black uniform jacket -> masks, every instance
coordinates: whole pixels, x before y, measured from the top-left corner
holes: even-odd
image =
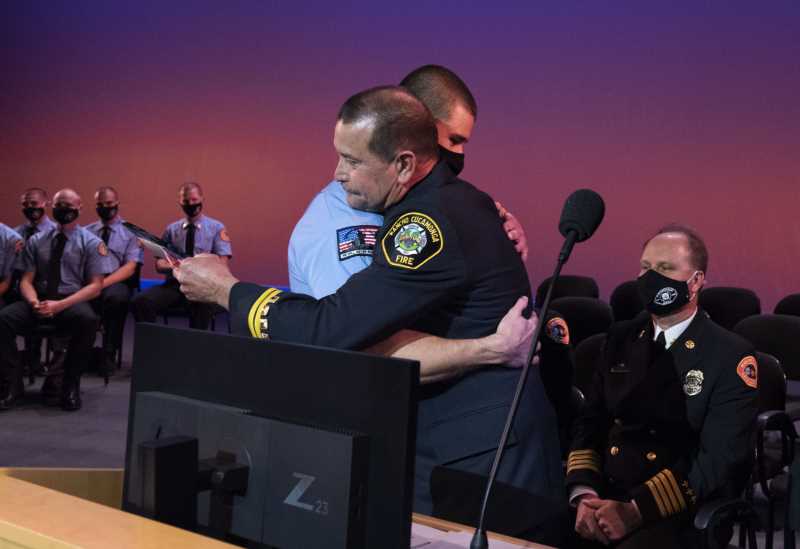
[[[401,201],[385,212],[385,223],[377,236],[373,264],[350,278],[337,292],[318,301],[310,297],[244,283],[233,286],[230,301],[233,331],[284,341],[359,350],[382,340],[401,329],[410,328],[447,338],[474,338],[493,334],[500,320],[520,296],[530,296],[530,286],[523,263],[505,233],[492,199],[468,183],[457,179],[443,162],[439,162],[428,176],[413,187]],[[454,380],[423,386],[418,414],[416,511],[431,513],[428,480],[433,466],[442,464],[487,475],[491,452],[496,448],[520,371],[494,366],[473,371]],[[537,369],[531,372],[510,444],[520,448],[505,455],[498,479],[535,492],[563,500],[563,477],[559,474],[560,466],[558,434],[553,409],[544,393]],[[565,330],[559,330],[555,322],[547,333],[562,345],[566,342]]]
[[[707,498],[739,494],[751,470],[753,428],[756,412],[757,365],[752,347],[747,341],[715,324],[700,310],[682,335],[666,350],[658,349],[653,341],[654,327],[648,314],[611,326],[603,354],[599,359],[585,409],[574,425],[572,448],[568,459],[567,484],[569,488],[579,485],[591,487],[603,498],[635,500],[646,523],[693,510]]]

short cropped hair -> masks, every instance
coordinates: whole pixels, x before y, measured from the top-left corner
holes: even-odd
[[[191,181],[182,184],[178,191],[181,193],[188,192],[194,189],[196,189],[202,196],[203,192],[202,188],[198,183]]]
[[[437,132],[435,121],[426,106],[406,89],[396,86],[382,86],[363,91],[347,99],[340,109],[336,120],[348,124],[364,120],[372,121],[373,127],[368,147],[370,151],[386,162],[391,161],[400,150],[411,150],[420,158],[434,158],[438,155]]]
[[[113,193],[114,197],[118,199],[118,193],[114,187],[110,186],[100,186],[96,191],[95,195],[98,196],[104,193],[104,192],[108,192]]]
[[[654,238],[659,235],[667,233],[675,233],[684,235],[687,239],[692,267],[707,274],[709,256],[705,242],[699,234],[693,229],[685,225],[677,223],[671,223],[662,227],[644,243],[644,247]]]
[[[49,198],[46,190],[42,188],[38,187],[30,187],[23,192],[21,196],[24,197],[29,194],[38,194],[42,196],[46,200]]]
[[[426,105],[436,119],[444,121],[449,119],[456,105],[460,104],[471,113],[473,117],[477,117],[477,103],[469,88],[457,74],[445,67],[437,65],[425,65],[414,70],[403,79],[400,85],[408,89]]]

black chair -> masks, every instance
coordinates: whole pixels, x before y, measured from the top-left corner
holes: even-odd
[[[573,346],[579,345],[582,341],[591,336],[600,333],[605,333],[613,322],[613,313],[609,305],[599,299],[588,297],[562,297],[551,301],[551,309],[561,314],[567,322],[569,333],[569,339]]]
[[[757,426],[756,449],[756,461],[753,479],[759,485],[766,500],[767,507],[764,527],[766,536],[766,547],[772,549],[775,527],[775,507],[786,500],[786,492],[780,489],[781,480],[784,476],[784,468],[792,462],[793,435],[794,429],[784,411],[786,399],[786,376],[777,358],[767,353],[757,352],[756,356],[758,363],[758,408],[759,416]],[[778,431],[780,444],[776,446],[773,438],[764,437],[770,431]],[[753,483],[747,494],[750,501],[754,501]],[[759,506],[756,501],[757,511]]]
[[[742,497],[712,501],[702,506],[695,518],[695,526],[706,532],[706,546],[713,548],[730,547],[721,543],[717,531],[735,524],[739,525],[738,547],[756,548],[755,531],[758,526],[763,526],[767,549],[772,549],[775,529],[775,507],[783,503],[788,513],[787,497],[788,475],[784,470],[793,460],[796,435],[790,418],[783,410],[786,392],[786,378],[778,360],[773,356],[766,353],[757,352],[758,368],[758,415],[754,453],[755,463],[751,478]],[[763,501],[756,499],[754,488],[758,484],[765,498],[766,509],[761,509]],[[775,438],[766,436],[768,432],[777,432],[779,444],[768,444]],[[793,537],[793,532],[784,529],[784,538]]]
[[[551,299],[554,300],[561,297],[574,296],[599,298],[599,289],[595,280],[590,277],[575,275],[561,275],[556,282],[553,291]],[[539,306],[543,303],[548,286],[552,277],[548,277],[539,284],[536,293],[536,305]]]
[[[645,308],[644,302],[640,296],[636,279],[619,284],[612,292],[609,302],[614,314],[615,321],[621,321],[633,319]]]
[[[602,333],[593,335],[584,340],[575,349],[575,377],[574,384],[583,394],[587,393],[589,389],[606,340],[606,334]]]
[[[800,418],[800,317],[788,315],[776,315],[764,314],[745,318],[735,326],[733,331],[747,339],[753,344],[758,351],[771,354],[778,359],[789,381],[787,391],[787,411],[793,418]]]
[[[706,311],[713,321],[726,329],[731,330],[741,320],[753,315],[761,314],[761,305],[758,296],[751,290],[742,288],[726,287],[713,287],[701,290],[698,300],[699,306]]]
[[[790,294],[779,301],[774,310],[774,314],[800,316],[800,293],[796,293],[794,294]]]
[[[175,317],[189,319],[189,312],[186,306],[182,305],[177,305],[164,310],[161,315],[164,325],[169,325],[169,319]],[[214,311],[212,316],[210,325],[211,331],[216,331],[216,317],[223,313],[227,316],[228,332],[229,334],[231,331],[230,317],[225,309],[220,306],[215,304],[213,305]]]

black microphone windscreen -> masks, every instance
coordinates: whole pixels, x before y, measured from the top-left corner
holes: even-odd
[[[580,242],[590,238],[604,218],[605,206],[603,200],[598,193],[589,189],[579,189],[571,194],[567,199],[563,208],[559,224],[559,231],[565,237],[573,230],[577,236],[576,241]]]

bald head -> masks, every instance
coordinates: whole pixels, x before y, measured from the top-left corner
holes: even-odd
[[[81,206],[81,197],[75,190],[68,188],[59,190],[54,196],[53,199],[54,208],[61,204],[66,204],[71,207],[78,208]]]

